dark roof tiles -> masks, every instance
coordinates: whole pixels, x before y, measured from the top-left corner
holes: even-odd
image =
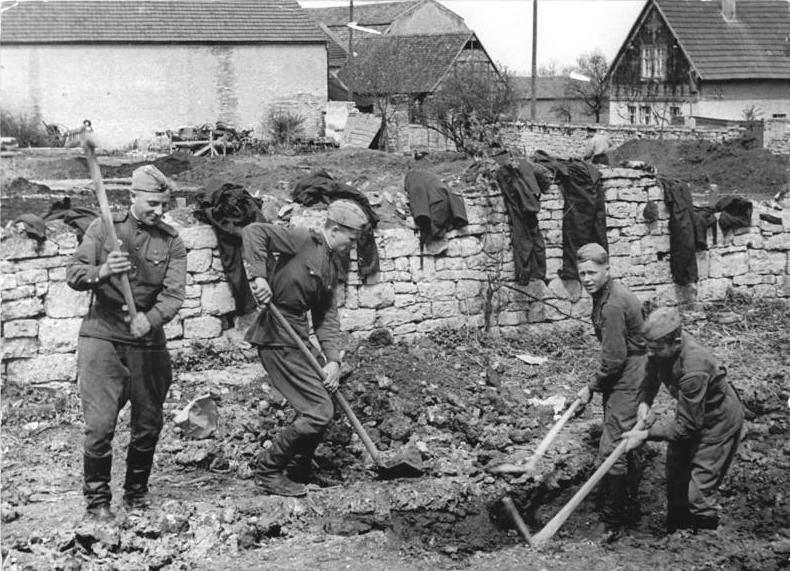
[[[326,36],[295,0],[24,0],[16,3],[2,2],[3,11],[0,23],[0,43],[8,44],[55,43],[326,43]]]
[[[466,44],[476,37],[471,33],[463,34],[442,34],[399,36],[386,35],[373,38],[355,39],[354,50],[357,54],[352,63],[352,67],[361,70],[377,70],[378,73],[365,74],[368,79],[374,83],[381,79],[393,93],[408,94],[428,93],[432,92]],[[350,82],[355,92],[361,94],[371,94],[371,89],[376,89],[375,85],[358,82],[345,67],[340,73],[340,78],[345,82]]]
[[[721,1],[684,0],[654,0],[697,71],[704,80],[753,79],[790,79],[790,0],[737,0],[736,5],[736,19],[727,22],[721,14]]]

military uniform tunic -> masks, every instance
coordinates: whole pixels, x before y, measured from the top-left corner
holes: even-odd
[[[744,410],[739,398],[726,376],[726,370],[709,351],[688,333],[682,333],[680,351],[675,357],[667,359],[652,357],[648,360],[647,373],[639,395],[640,402],[652,403],[662,383],[677,401],[675,416],[648,428],[648,440],[668,440],[666,471],[668,502],[668,521],[670,528],[683,526],[687,517],[715,518],[716,512],[710,497],[720,484],[736,452],[744,419]]]
[[[636,423],[637,400],[638,390],[643,377],[646,354],[642,333],[643,322],[640,300],[617,280],[609,279],[597,294],[593,295],[593,306],[592,319],[596,335],[601,343],[601,353],[600,364],[590,385],[591,389],[603,393],[604,425],[599,447],[599,456],[604,459],[618,446],[622,433],[631,429]],[[609,474],[625,474],[628,460],[623,455],[613,467]]]
[[[92,292],[91,306],[81,326],[78,353],[79,384],[86,424],[85,455],[92,457],[108,457],[112,451],[112,440],[119,411],[127,401],[131,401],[131,447],[143,450],[153,449],[162,426],[162,405],[172,379],[170,360],[165,344],[163,325],[175,316],[185,297],[186,253],[184,245],[174,229],[161,222],[154,226],[144,225],[128,212],[115,218],[115,227],[121,250],[128,253],[132,268],[128,275],[137,311],[145,314],[151,325],[150,331],[139,339],[130,333],[119,276],[99,277],[100,268],[116,245],[109,243],[106,226],[101,219],[95,220],[89,227],[67,268],[67,282],[75,290]]]

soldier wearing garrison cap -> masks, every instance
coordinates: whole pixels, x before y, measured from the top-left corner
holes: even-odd
[[[163,325],[175,317],[185,298],[186,254],[184,245],[173,228],[161,220],[170,200],[170,184],[165,175],[150,165],[135,169],[132,177],[131,208],[113,219],[119,244],[108,244],[108,231],[102,219],[97,219],[89,226],[81,243],[67,267],[67,282],[75,290],[92,292],[90,309],[81,326],[78,348],[78,381],[85,420],[83,492],[87,500],[88,516],[101,521],[112,520],[110,479],[112,462],[112,441],[119,412],[126,402],[131,402],[131,437],[127,453],[123,504],[128,509],[145,509],[149,506],[148,485],[155,449],[163,423],[162,406],[172,380],[170,356],[166,347]],[[124,272],[128,275],[137,314],[130,320],[123,296],[120,277]]]
[[[744,418],[743,408],[737,393],[727,378],[725,367],[720,364],[711,352],[682,328],[681,317],[677,310],[670,308],[659,308],[646,319],[644,333],[648,354],[646,376],[640,388],[638,418],[647,420],[648,428],[624,433],[629,451],[647,440],[668,440],[666,464],[667,508],[666,526],[669,533],[679,529],[716,529],[719,521],[713,498],[736,453]],[[675,416],[655,423],[649,421],[649,410],[662,383],[677,401]]]
[[[287,228],[266,223],[251,223],[243,229],[243,255],[253,293],[259,305],[274,303],[301,338],[309,345],[310,325],[308,319],[309,312],[315,334],[326,358],[323,380],[302,355],[288,334],[264,306],[245,339],[257,347],[259,356],[273,386],[286,398],[297,413],[296,419],[277,436],[270,447],[259,454],[254,465],[255,482],[268,493],[286,496],[302,496],[306,494],[305,485],[310,479],[313,454],[334,415],[334,406],[331,395],[339,386],[341,338],[335,295],[338,278],[335,256],[347,254],[368,223],[367,215],[358,204],[350,200],[342,199],[329,204],[325,225],[319,231],[299,227]]]
[[[577,253],[579,280],[593,299],[592,320],[596,336],[601,344],[599,364],[577,396],[585,404],[591,400],[593,393],[600,393],[603,407],[603,428],[599,444],[599,459],[604,460],[619,444],[622,433],[636,424],[638,386],[643,379],[646,354],[642,333],[643,322],[640,301],[625,285],[610,276],[609,258],[605,249],[597,243],[590,243],[581,247]],[[641,461],[636,451],[620,457],[603,479],[598,491],[601,510],[600,538],[607,542],[615,540],[626,527],[637,520],[639,515],[638,490],[641,473]]]

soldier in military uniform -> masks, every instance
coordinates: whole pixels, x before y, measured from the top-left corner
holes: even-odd
[[[172,380],[170,356],[166,347],[163,325],[175,317],[185,298],[186,250],[176,231],[161,220],[170,199],[169,180],[151,164],[133,171],[130,209],[114,219],[119,245],[108,243],[108,230],[103,220],[97,219],[90,226],[67,268],[67,282],[74,290],[92,292],[90,309],[81,326],[78,347],[78,382],[85,420],[84,463],[84,487],[88,516],[103,521],[112,520],[110,483],[112,459],[112,442],[119,412],[127,402],[131,402],[131,438],[127,453],[123,503],[127,509],[145,509],[149,505],[148,482],[156,446],[163,423],[163,403]],[[121,287],[120,276],[123,272],[128,274],[137,313],[134,319],[129,318]]]
[[[311,316],[314,330],[326,359],[323,377],[313,369],[286,332],[264,307],[245,338],[258,348],[259,357],[274,387],[287,399],[298,415],[294,422],[279,433],[270,447],[259,455],[255,463],[255,481],[267,493],[286,496],[302,496],[306,494],[305,483],[309,480],[313,454],[334,414],[334,404],[330,394],[339,388],[341,337],[335,295],[338,279],[336,257],[347,253],[359,237],[368,220],[362,208],[353,201],[342,199],[329,204],[326,224],[319,231],[298,227],[286,228],[265,223],[251,223],[243,229],[243,254],[252,291],[259,304],[274,303],[304,342],[309,340],[308,311]]]
[[[603,429],[599,444],[599,457],[602,461],[618,446],[622,433],[631,429],[636,422],[638,388],[643,378],[646,354],[642,333],[643,321],[640,301],[627,287],[610,276],[608,254],[602,246],[592,243],[581,246],[577,253],[579,279],[593,301],[592,320],[596,336],[601,343],[600,364],[588,384],[579,391],[577,397],[585,404],[589,403],[594,392],[601,392],[604,416]],[[599,497],[601,505],[602,537],[606,542],[614,540],[626,525],[638,515],[638,490],[640,475],[640,460],[634,453],[620,457],[604,478],[599,489]]]
[[[628,441],[627,449],[632,450],[648,440],[667,440],[666,473],[668,509],[666,523],[669,534],[682,528],[700,529],[716,529],[720,521],[712,497],[720,485],[737,451],[744,418],[744,410],[738,395],[726,376],[726,371],[709,350],[682,329],[680,313],[672,308],[659,308],[650,315],[645,324],[644,335],[648,353],[647,372],[639,393],[638,417],[647,421],[651,405],[662,383],[677,402],[675,416],[641,430],[632,430],[622,435]]]

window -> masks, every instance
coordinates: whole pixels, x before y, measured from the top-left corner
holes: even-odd
[[[670,109],[670,113],[671,117],[677,117],[681,115],[681,110],[679,106],[671,106]]]
[[[629,123],[632,124],[636,124],[637,120],[636,113],[636,106],[632,105],[627,105]]]
[[[651,118],[652,112],[651,106],[647,105],[642,105],[644,106],[640,106],[640,123],[648,126],[651,122]]]
[[[666,50],[664,46],[659,46],[651,45],[649,46],[643,46],[641,52],[641,76],[643,80],[657,80],[665,78],[665,68]]]

